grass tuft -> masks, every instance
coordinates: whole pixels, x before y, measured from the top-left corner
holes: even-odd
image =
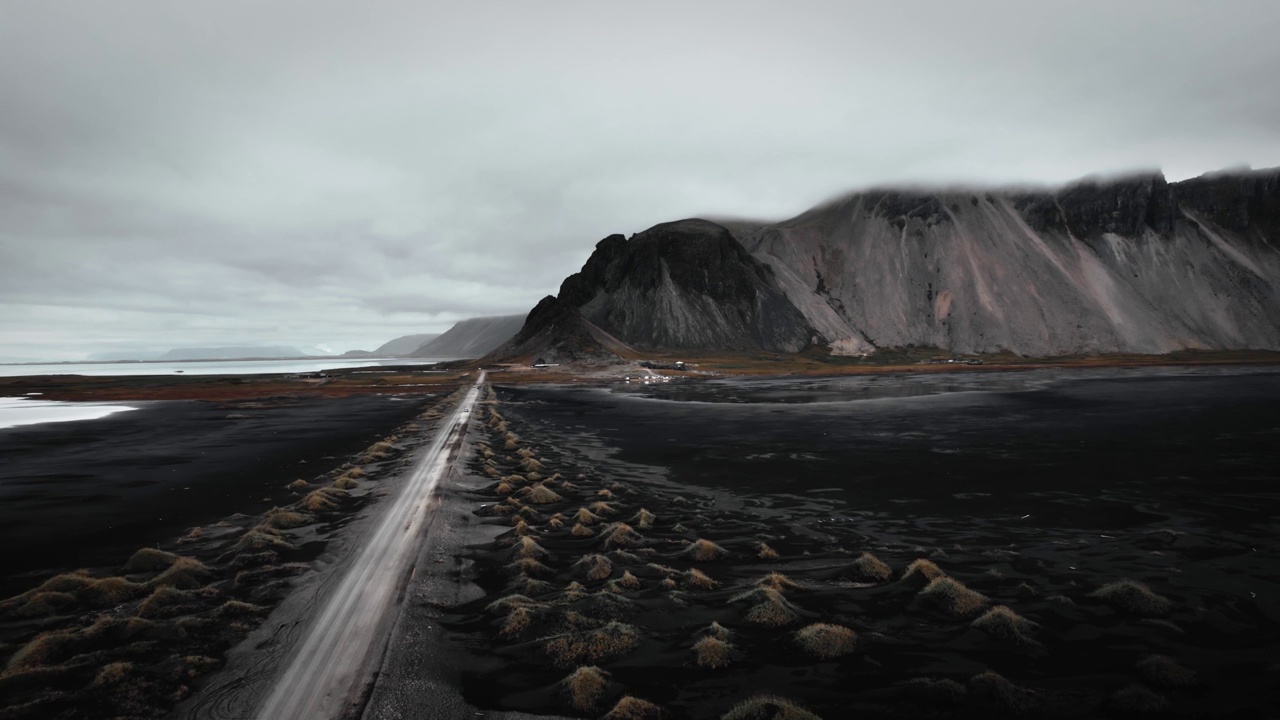
[[[806,710],[789,700],[774,696],[755,696],[737,704],[722,716],[720,720],[822,720],[820,717]]]
[[[931,581],[946,575],[936,564],[927,559],[919,558],[908,565],[903,574],[901,580],[905,581],[917,577],[922,578],[927,581]]]
[[[844,626],[824,623],[814,623],[803,628],[796,633],[795,640],[800,647],[810,654],[821,659],[829,659],[849,654],[855,650],[857,637],[854,631]]]
[[[664,716],[660,707],[646,700],[627,695],[621,698],[610,711],[603,716],[602,720],[658,720]]]
[[[869,552],[864,552],[853,562],[850,573],[854,579],[864,582],[884,582],[892,578],[893,573],[890,566]]]
[[[587,597],[589,593],[585,587],[580,583],[572,581],[565,588],[561,595],[561,599],[566,602],[572,603]]]
[[[970,700],[981,709],[989,712],[1019,716],[1031,714],[1035,706],[1035,695],[1028,690],[1014,684],[994,671],[987,671],[969,678],[967,692]]]
[[[294,510],[276,507],[264,514],[263,525],[274,529],[283,530],[294,529],[308,525],[314,522],[314,518],[308,514]]]
[[[585,525],[580,522],[574,525],[570,532],[574,537],[591,537],[595,535],[595,532]]]
[[[583,507],[574,514],[573,519],[580,524],[589,526],[600,522],[604,519],[587,508]]]
[[[293,550],[294,546],[279,536],[278,531],[264,526],[259,526],[250,530],[241,536],[234,548],[236,553],[249,552],[258,552],[266,550]]]
[[[725,557],[729,553],[724,548],[709,540],[699,538],[689,545],[681,554],[694,561],[703,562],[715,561]]]
[[[62,592],[36,591],[26,596],[25,602],[17,609],[16,615],[20,617],[35,617],[46,618],[54,616],[63,611],[73,608],[77,603],[76,597],[69,593]]]
[[[702,590],[712,590],[719,587],[719,583],[698,569],[693,568],[684,574],[683,579],[683,583],[684,587]]]
[[[588,712],[596,708],[603,697],[609,681],[609,673],[596,666],[580,666],[561,682],[564,687],[569,699],[569,704],[576,710],[583,712]]]
[[[641,583],[639,579],[629,571],[624,571],[623,576],[616,581],[619,587],[629,590],[637,590],[641,588]]]
[[[800,586],[782,573],[774,571],[769,573],[754,583],[760,587],[768,587],[783,592],[787,590],[798,589]]]
[[[709,635],[701,638],[693,645],[692,650],[694,657],[694,664],[704,669],[719,669],[728,666],[731,662],[733,646],[725,640]]]
[[[946,576],[934,578],[918,595],[929,602],[943,612],[954,617],[968,617],[978,612],[990,602],[984,595],[972,590],[956,579]]]
[[[515,556],[519,558],[541,558],[549,555],[548,551],[540,545],[531,537],[525,536],[519,538],[516,544]]]
[[[601,517],[606,517],[615,515],[618,512],[616,508],[608,503],[603,501],[598,501],[590,504],[588,507],[590,511]]]
[[[606,556],[598,554],[590,554],[583,557],[574,565],[573,569],[583,574],[588,580],[597,581],[607,579],[613,573],[613,564]]]
[[[601,532],[601,536],[604,540],[604,547],[608,549],[614,547],[638,547],[644,544],[644,538],[629,525],[621,522],[608,524]]]
[[[1154,691],[1141,685],[1131,685],[1116,691],[1109,699],[1108,707],[1122,714],[1137,715],[1165,715],[1170,709],[1169,703],[1165,697]]]
[[[758,559],[771,561],[780,559],[780,554],[766,543],[762,541],[758,543]]]
[[[537,484],[523,489],[519,492],[520,496],[525,498],[531,503],[541,505],[551,504],[562,501],[564,498],[553,490],[541,484]]]
[[[172,553],[154,548],[147,547],[137,551],[132,555],[123,568],[124,574],[133,574],[159,572],[169,567],[179,557]]]
[[[1180,664],[1170,657],[1162,655],[1151,655],[1140,661],[1137,665],[1138,674],[1146,683],[1155,687],[1169,690],[1193,687],[1198,684],[1197,673],[1190,669]]]
[[[999,605],[990,609],[971,623],[971,627],[981,630],[994,637],[1004,640],[1008,640],[1027,645],[1036,645],[1040,644],[1033,638],[1039,627],[1035,622],[1026,619],[1005,605]]]
[[[201,587],[208,583],[211,575],[210,569],[198,560],[188,557],[177,557],[169,568],[154,578],[148,583],[148,587],[169,586],[184,590],[189,590]]]
[[[499,631],[499,636],[506,638],[514,638],[527,631],[532,624],[535,616],[531,606],[519,606],[511,608]]]
[[[636,515],[631,518],[630,522],[634,524],[637,528],[645,530],[652,529],[657,518],[655,514],[642,507]]]
[[[302,507],[307,510],[313,512],[332,511],[338,509],[338,501],[347,497],[346,491],[331,487],[316,489],[305,496],[301,502]]]
[[[747,601],[753,603],[744,616],[749,623],[772,627],[779,627],[793,623],[798,619],[798,615],[790,604],[780,592],[771,588],[761,587],[738,594],[730,599],[730,603]]]
[[[552,637],[544,644],[544,650],[557,665],[564,667],[586,663],[597,663],[623,656],[635,650],[640,645],[640,635],[635,627],[614,620],[601,627]]]
[[[1156,593],[1143,583],[1128,579],[1122,580],[1105,585],[1089,595],[1100,600],[1115,609],[1132,614],[1147,617],[1155,617],[1165,615],[1172,609],[1172,601]]]
[[[553,574],[552,569],[533,557],[522,557],[507,566],[516,572],[526,576],[541,576],[545,577]]]

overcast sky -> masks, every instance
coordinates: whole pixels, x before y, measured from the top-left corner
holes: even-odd
[[[1173,180],[1232,165],[1280,166],[1280,8],[1279,2],[874,2],[615,2],[135,1],[0,0],[0,358],[76,359],[101,350],[257,343],[367,350],[399,334],[442,331],[462,317],[524,312],[582,264],[599,238],[693,215],[781,218],[856,187],[907,182],[1061,182],[1092,173],[1159,167]]]

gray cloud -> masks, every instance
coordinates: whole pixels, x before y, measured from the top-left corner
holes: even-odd
[[[1280,93],[1275,86],[1280,9],[1274,2],[886,3],[489,3],[467,8],[445,3],[285,1],[186,4],[133,0],[105,3],[0,1],[0,356],[75,358],[102,349],[252,342],[367,348],[402,333],[440,331],[460,317],[525,311],[584,261],[598,238],[689,215],[783,217],[856,186],[912,182],[1062,182],[1089,173],[1161,166],[1174,179],[1241,162],[1280,165]]]

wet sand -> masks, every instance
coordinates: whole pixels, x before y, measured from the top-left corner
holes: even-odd
[[[984,374],[963,387],[875,380],[878,389],[813,379],[742,381],[600,388],[557,386],[500,387],[498,410],[549,472],[584,479],[549,483],[562,500],[532,508],[524,531],[492,507],[506,502],[492,481],[467,496],[478,520],[497,537],[479,539],[465,559],[482,597],[439,612],[463,697],[478,709],[598,716],[625,692],[659,704],[673,718],[715,718],[757,692],[789,697],[824,717],[1123,716],[1140,711],[1169,716],[1256,718],[1273,713],[1280,631],[1280,376],[1267,370],[1059,370]],[[614,656],[556,662],[549,641],[620,620],[638,631],[636,646]],[[923,557],[983,597],[969,609],[933,602],[923,577],[901,578],[908,565]],[[600,707],[586,714],[567,706],[562,680],[581,664],[596,664],[611,675]],[[793,618],[773,627],[752,620],[757,597],[735,599],[773,570],[795,583],[781,590]],[[858,634],[853,652],[824,660],[797,644],[796,631],[814,622],[840,624]],[[713,621],[730,630],[733,649],[728,668],[698,668],[690,650]],[[615,512],[583,537],[546,522],[597,500],[599,490],[610,490]],[[633,545],[610,546],[601,531],[610,520],[631,522],[642,506],[658,517]],[[1094,592],[1121,579],[1140,581],[1161,599],[1140,608]],[[1006,638],[972,621],[1001,604],[1033,624]],[[511,615],[488,606],[516,592],[535,602],[527,628],[504,633]],[[545,552],[531,575],[513,570],[523,531]],[[893,577],[869,580],[853,563],[865,551],[888,563]],[[689,541],[711,539],[729,554],[712,562],[688,557]],[[612,560],[608,574],[589,580],[575,562],[596,552]],[[502,474],[519,472],[518,459],[493,435],[488,440]],[[696,568],[718,584],[705,590],[689,582]],[[760,541],[778,552],[776,560],[759,558]],[[583,584],[587,596],[565,595],[574,580]]]

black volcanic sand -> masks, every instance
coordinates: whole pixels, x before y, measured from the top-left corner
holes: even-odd
[[[571,479],[546,483],[565,499],[526,511],[528,525],[471,550],[485,598],[455,608],[444,618],[458,649],[464,697],[480,709],[598,717],[624,692],[657,703],[673,718],[716,718],[750,695],[789,697],[823,717],[1119,717],[1136,716],[1275,718],[1280,650],[1280,373],[1210,369],[1190,371],[1036,371],[944,378],[903,377],[699,382],[601,387],[501,387],[496,407],[523,448],[535,451],[545,468]],[[554,652],[556,639],[598,628],[609,619],[631,624],[639,633],[635,649],[565,660]],[[921,592],[928,579],[901,576],[916,558],[929,558],[947,575],[980,594],[981,607],[950,610]],[[754,623],[750,611],[757,598],[733,600],[772,570],[796,584],[781,591],[795,618],[778,627]],[[845,626],[858,634],[853,653],[820,660],[798,646],[795,632],[815,621]],[[599,665],[611,679],[596,710],[579,713],[567,705],[561,681],[579,665]],[[548,522],[553,513],[571,514],[610,487],[616,514],[593,526],[594,537],[578,537]],[[714,620],[729,630],[733,649],[726,669],[696,668],[691,648]],[[642,506],[658,517],[627,556],[605,546],[601,531],[609,521],[632,520]],[[1014,638],[971,626],[971,621],[1000,604],[1033,623]],[[495,486],[472,497],[487,523],[510,526],[519,521]],[[1127,578],[1154,592],[1133,605],[1093,595],[1099,588]],[[492,475],[521,472],[500,431],[490,437]],[[852,562],[865,551],[888,563],[894,575],[884,581],[859,576]],[[683,553],[695,538],[708,538],[729,551],[724,559],[699,563]],[[613,566],[604,579],[588,580],[573,563],[588,553],[605,553]],[[517,568],[519,531],[536,541],[527,551],[546,567]],[[697,568],[720,584],[710,591],[689,587],[686,571]],[[761,540],[781,554],[775,561],[758,557]],[[576,579],[588,594],[575,600],[565,587]],[[638,588],[621,583],[624,571],[636,576]],[[518,593],[504,608],[491,602]]]
[[[149,433],[134,427],[131,458],[142,475],[152,471],[150,485],[107,485],[126,476],[124,467],[100,474],[99,482],[119,492],[82,501],[105,512],[130,513],[129,503],[155,503],[166,514],[184,512],[197,526],[179,538],[139,520],[134,534],[113,536],[79,555],[66,573],[29,573],[18,592],[0,599],[0,719],[59,720],[163,716],[226,663],[228,652],[258,627],[295,586],[340,561],[348,543],[335,543],[362,514],[357,512],[386,491],[383,483],[412,461],[412,450],[428,440],[442,415],[440,395],[405,401],[277,401],[233,406],[180,403],[152,414]],[[147,439],[157,440],[174,459],[180,438],[191,457],[183,459],[186,491],[179,493],[146,461]],[[109,430],[100,430],[69,455],[83,459],[95,448],[110,447]],[[300,622],[285,617],[275,635],[290,635]],[[57,528],[74,535],[82,530],[66,518]],[[61,539],[69,553],[75,543]],[[75,535],[83,542],[96,534]]]
[[[233,513],[257,514],[274,505],[291,503],[287,483],[327,472],[422,410],[425,400],[370,395],[336,399],[284,398],[221,402],[189,401],[136,403],[139,409],[96,420],[53,423],[0,430],[0,547],[23,549],[0,556],[0,597],[26,588],[22,584],[46,569],[74,568],[116,562],[141,547],[168,540]]]

